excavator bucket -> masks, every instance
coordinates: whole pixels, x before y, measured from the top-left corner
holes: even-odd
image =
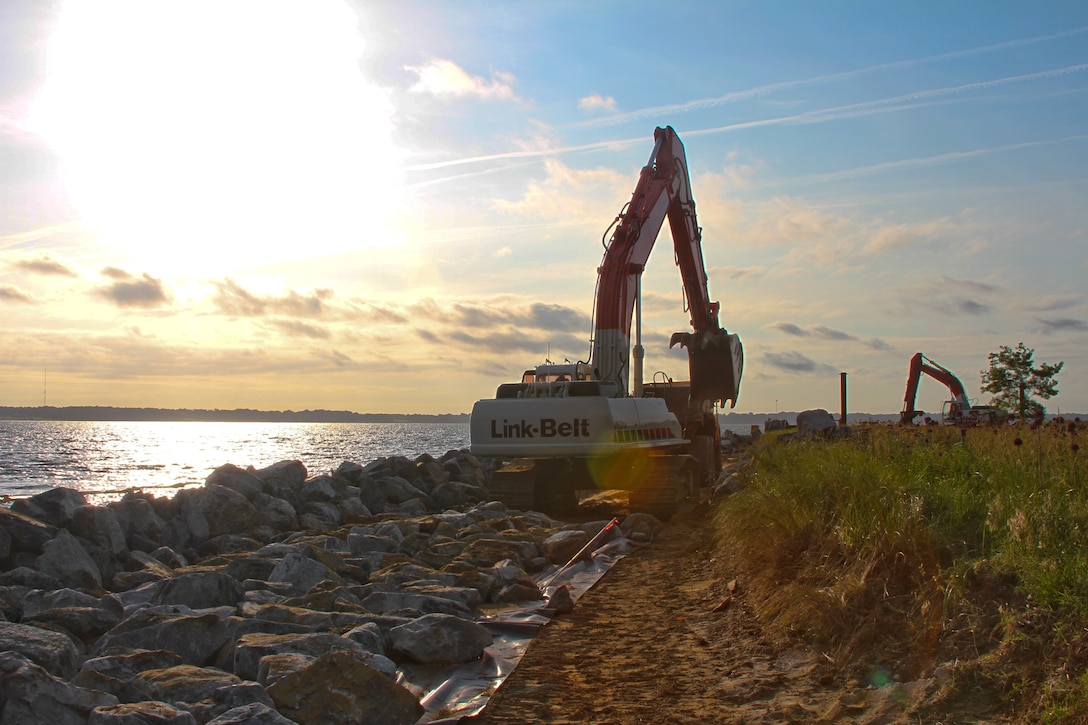
[[[738,396],[743,367],[743,349],[739,337],[722,329],[708,331],[678,332],[671,335],[670,348],[678,344],[687,348],[689,361],[690,397],[692,401],[710,400],[720,401],[723,406],[726,400],[730,401],[730,408],[734,407]]]

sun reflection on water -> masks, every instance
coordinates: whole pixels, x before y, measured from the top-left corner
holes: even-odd
[[[210,472],[223,464],[260,468],[285,460],[302,460],[311,475],[331,471],[344,461],[365,464],[382,456],[431,454],[437,457],[452,449],[467,448],[469,425],[457,423],[308,423],[0,421],[0,496],[25,497],[61,485],[83,490],[94,504],[119,497],[125,490],[140,489],[169,497],[183,487],[202,485]]]

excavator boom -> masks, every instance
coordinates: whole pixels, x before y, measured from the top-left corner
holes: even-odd
[[[718,319],[720,304],[710,299],[694,200],[692,196],[684,146],[672,127],[655,128],[655,146],[630,199],[618,217],[598,272],[594,334],[591,361],[601,382],[623,396],[628,391],[632,320],[643,270],[665,219],[669,220],[676,261],[681,273],[687,304],[691,317],[692,332],[674,333],[669,347],[680,344],[688,348],[692,399],[736,402],[743,366],[743,353],[739,338],[720,327]]]
[[[922,415],[922,411],[916,410],[915,404],[918,387],[923,373],[943,384],[948,388],[951,399],[945,403],[946,412],[944,416],[948,422],[957,423],[976,424],[981,421],[996,423],[1002,422],[1004,417],[999,410],[990,406],[980,406],[972,404],[961,381],[948,369],[919,352],[911,358],[903,409],[901,413],[900,423],[911,424],[916,416]]]

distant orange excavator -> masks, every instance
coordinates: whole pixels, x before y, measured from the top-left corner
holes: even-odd
[[[926,413],[915,409],[916,396],[922,372],[945,385],[950,391],[952,398],[942,404],[941,423],[964,426],[987,425],[1001,425],[1007,421],[1008,413],[994,406],[972,404],[971,400],[967,397],[963,384],[951,371],[919,352],[911,358],[904,405],[900,420],[900,424],[913,424],[915,418]]]

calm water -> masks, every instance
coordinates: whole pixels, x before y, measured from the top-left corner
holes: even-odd
[[[125,489],[136,488],[169,496],[182,487],[202,484],[212,470],[224,464],[261,468],[283,460],[302,460],[311,475],[328,472],[347,460],[364,465],[375,459],[393,455],[416,456],[425,452],[438,457],[450,450],[469,447],[469,425],[437,423],[277,423],[0,421],[0,497],[26,497],[60,485],[83,490],[94,504],[118,497]]]

